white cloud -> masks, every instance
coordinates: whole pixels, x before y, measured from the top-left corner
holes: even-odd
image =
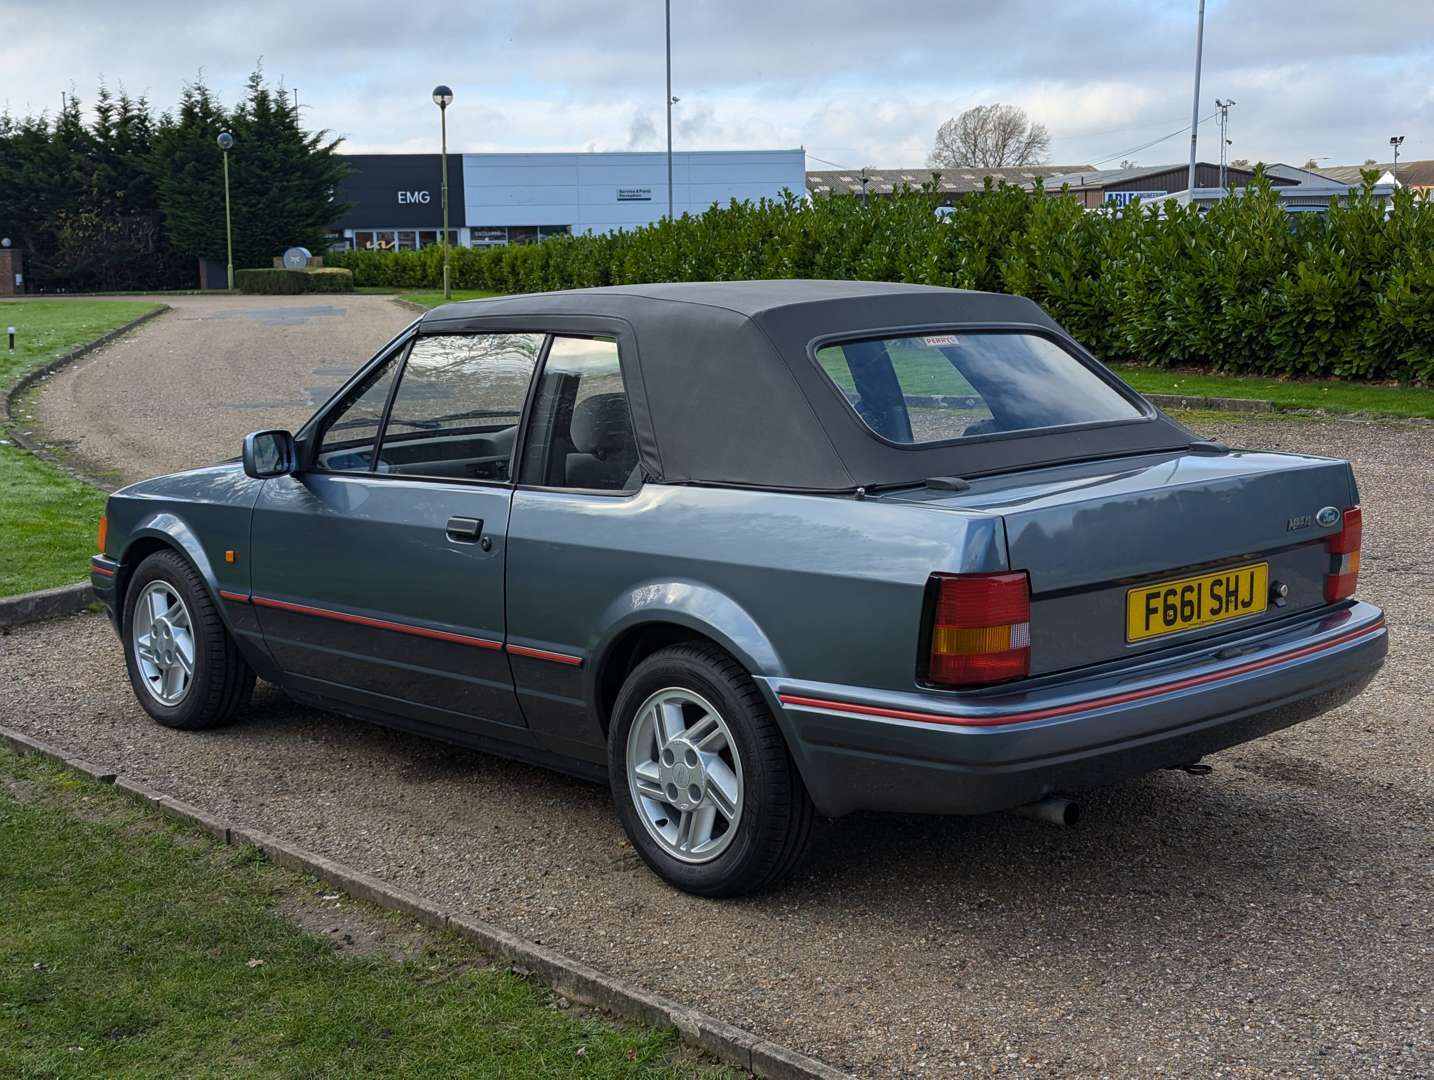
[[[436,81],[454,86],[449,145],[458,150],[660,147],[665,131],[662,9],[600,0],[530,0],[442,6],[324,0],[220,6],[165,0],[104,4],[74,0],[0,0],[0,26],[6,27],[6,64],[0,71],[0,102],[16,113],[54,109],[71,84],[90,101],[100,74],[166,108],[199,68],[225,101],[233,102],[259,56],[269,77],[299,89],[306,122],[342,134],[353,151],[427,149],[436,142],[437,118],[427,93]],[[1001,100],[1021,105],[1052,131],[1052,158],[1075,164],[1127,151],[1145,163],[1182,159],[1185,135],[1138,152],[1130,149],[1189,122],[1194,6],[1184,0],[1115,0],[1095,8],[1036,0],[961,2],[822,0],[679,0],[673,5],[674,138],[688,148],[797,146],[849,167],[921,165],[938,123],[972,104]],[[1312,155],[1353,162],[1381,155],[1389,134],[1407,134],[1406,157],[1434,157],[1434,4],[1383,0],[1306,0],[1297,11],[1276,0],[1211,0],[1208,14],[1202,113],[1221,95],[1239,101],[1231,117],[1235,156],[1301,161]],[[1213,135],[1202,129],[1202,156],[1216,156]]]

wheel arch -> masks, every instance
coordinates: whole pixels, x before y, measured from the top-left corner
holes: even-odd
[[[589,654],[587,699],[605,734],[609,727],[612,708],[626,676],[650,655],[681,641],[703,640],[730,654],[752,677],[780,675],[785,669],[772,642],[748,613],[730,597],[699,583],[679,582],[647,583],[626,594],[608,610],[601,644]]]
[[[115,579],[115,603],[117,613],[122,613],[129,584],[135,570],[144,559],[161,550],[171,550],[186,558],[203,579],[223,620],[228,624],[228,617],[220,600],[217,580],[212,566],[197,536],[187,523],[170,511],[153,514],[131,530],[119,558],[120,566]]]

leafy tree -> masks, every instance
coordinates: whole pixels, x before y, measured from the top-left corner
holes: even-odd
[[[1049,150],[1050,136],[1044,125],[1030,121],[1025,111],[1017,106],[996,103],[971,108],[940,125],[928,163],[932,167],[983,167],[990,168],[1043,163]]]

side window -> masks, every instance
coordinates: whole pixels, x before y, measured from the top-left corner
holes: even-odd
[[[525,444],[521,473],[522,482],[545,486],[592,490],[634,490],[641,480],[637,449],[615,340],[599,338],[554,337],[535,394],[530,432]]]
[[[330,471],[349,472],[365,472],[370,469],[383,413],[403,349],[399,348],[362,382],[355,386],[326,418],[320,435],[316,461],[319,468]]]
[[[420,335],[410,351],[388,416],[376,471],[433,478],[508,481],[518,425],[544,336],[540,334]]]

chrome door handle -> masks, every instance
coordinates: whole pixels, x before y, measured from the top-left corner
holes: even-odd
[[[446,532],[449,539],[457,542],[468,543],[476,542],[481,536],[484,522],[480,519],[454,516],[447,520]]]

